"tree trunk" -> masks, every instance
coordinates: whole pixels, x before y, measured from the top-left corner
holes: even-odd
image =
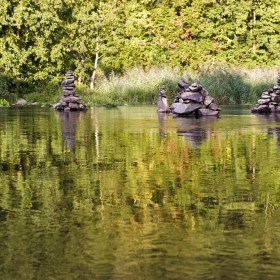
[[[92,73],[90,84],[90,89],[93,89],[94,87],[95,78],[98,64],[99,54],[97,51],[95,58],[94,69]]]

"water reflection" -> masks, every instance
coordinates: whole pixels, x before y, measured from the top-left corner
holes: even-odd
[[[167,114],[158,114],[158,119],[154,108],[130,108],[122,107],[117,110],[93,109],[86,113],[54,114],[53,109],[44,108],[10,111],[1,117],[0,142],[0,279],[121,279],[249,279],[278,279],[280,256],[280,212],[279,179],[280,173],[279,150],[273,137],[267,134],[268,130],[277,134],[280,126],[278,116],[260,117],[238,114],[224,115],[220,118],[173,118]],[[196,145],[204,143],[200,149],[189,148],[182,136]],[[63,140],[75,147],[74,152],[70,152]]]
[[[61,111],[54,112],[59,115],[59,117],[62,122],[62,131],[63,139],[66,141],[67,145],[71,150],[74,149],[75,143],[75,138],[77,122],[81,114],[85,114],[85,112],[77,111],[66,112],[62,111]]]
[[[218,118],[217,116],[207,117],[201,117],[197,118],[189,117],[177,117],[177,116],[173,118],[177,120],[177,124],[179,127],[177,131],[178,135],[183,137],[195,148],[199,147],[202,143],[203,141],[207,140],[210,134],[211,134],[211,130],[209,126],[213,124]]]
[[[161,112],[157,112],[159,123],[159,132],[161,137],[164,138],[166,134],[166,128],[167,130],[166,122],[168,119],[168,114],[166,113]]]
[[[259,119],[261,123],[268,125],[273,125],[273,127],[268,126],[267,131],[268,135],[272,135],[277,141],[277,145],[280,150],[280,116],[279,114],[256,114],[257,118]],[[279,126],[277,126],[278,124]]]

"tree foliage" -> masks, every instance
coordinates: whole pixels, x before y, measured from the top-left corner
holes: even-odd
[[[172,0],[159,1],[155,0],[132,1],[98,0],[93,1],[77,0],[44,0],[40,1],[30,0],[2,0],[0,10],[0,74],[34,83],[45,83],[50,80],[57,81],[70,68],[76,71],[80,82],[87,84],[96,69],[97,62],[100,69],[105,72],[114,70],[122,71],[134,65],[140,65],[144,67],[163,64],[174,67],[197,69],[206,62],[214,63],[221,61],[239,66],[276,65],[280,62],[278,52],[280,38],[279,34],[280,10],[278,0],[252,0],[248,1],[218,0]]]

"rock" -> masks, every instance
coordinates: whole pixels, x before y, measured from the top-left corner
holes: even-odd
[[[26,105],[27,103],[27,101],[25,99],[21,98],[18,100],[17,99],[16,105]]]
[[[74,78],[69,78],[71,79],[66,78],[68,79],[63,80],[61,84],[64,85],[68,85],[73,83],[74,82]]]
[[[175,114],[180,115],[189,115],[195,113],[195,114],[199,113],[199,110],[205,109],[205,111],[201,111],[200,115],[204,114],[207,115],[218,115],[221,110],[218,105],[214,103],[214,98],[209,96],[209,92],[198,83],[193,83],[190,87],[185,79],[177,83],[176,87],[177,93],[175,97],[174,102],[170,107],[170,111]]]
[[[68,105],[70,109],[79,109],[80,108],[78,103],[72,103],[70,101]]]
[[[189,86],[188,82],[184,79],[180,81],[179,81],[176,87],[176,91],[180,93],[181,92],[185,92],[183,91],[189,90]]]
[[[170,107],[170,111],[172,111],[173,112],[176,107],[180,104],[182,103],[177,102],[175,103],[173,103]]]
[[[215,99],[210,96],[206,96],[203,102],[203,103],[206,107],[210,105],[214,100]]]
[[[208,109],[215,111],[218,110],[218,105],[212,102],[208,107]]]
[[[261,96],[261,98],[266,99],[270,99],[271,95],[267,92],[264,92]]]
[[[158,109],[156,110],[159,112],[168,112],[170,111],[167,100],[167,96],[165,91],[165,87],[163,86],[161,86],[159,90],[159,96],[157,104]]]
[[[75,95],[76,91],[74,90],[64,90],[62,91],[63,95],[68,95],[66,96],[71,95]]]
[[[202,86],[201,85],[197,83],[194,83],[189,87],[192,92],[197,92],[201,90],[202,88]]]
[[[259,105],[261,106],[257,107],[257,111],[260,112],[264,112],[268,111],[269,108],[268,105],[264,104],[266,105]]]
[[[61,97],[60,101],[63,102],[67,102],[65,103],[69,102],[67,103],[72,102],[70,103],[81,101],[79,100],[83,100],[81,98],[73,96],[69,96],[67,97]]]
[[[66,75],[66,79],[63,80],[61,84],[62,84],[62,92],[63,96],[60,98],[60,102],[53,107],[57,110],[71,111],[72,110],[84,110],[86,109],[86,105],[78,102],[83,98],[80,98],[78,94],[76,94],[75,85],[74,80],[75,82],[73,70],[69,70]]]
[[[173,113],[178,114],[190,114],[194,112],[196,110],[200,108],[201,108],[202,105],[198,103],[187,103],[189,104],[183,103],[179,103],[181,104],[177,105],[173,112]]]
[[[262,98],[257,101],[258,103],[258,104],[262,105],[263,104],[268,104],[270,100],[271,99],[264,99]]]
[[[198,93],[188,92],[184,92],[181,94],[181,98],[184,100],[189,100],[197,102],[202,102],[202,96]]]
[[[200,92],[200,94],[204,97],[208,96],[209,94],[209,92],[205,89],[203,88]]]
[[[271,101],[276,103],[280,103],[280,95],[274,95],[276,96],[271,96]]]
[[[201,116],[217,116],[219,113],[219,111],[214,111],[210,109],[204,108],[202,108],[198,110],[198,114]]]

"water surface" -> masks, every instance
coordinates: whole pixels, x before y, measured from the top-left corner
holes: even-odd
[[[157,113],[155,107],[91,108],[84,112],[59,113],[50,108],[28,107],[0,108],[0,279],[198,279],[279,279],[280,271],[280,208],[280,115],[251,115],[249,106],[224,106],[219,117],[200,118],[180,117]]]

